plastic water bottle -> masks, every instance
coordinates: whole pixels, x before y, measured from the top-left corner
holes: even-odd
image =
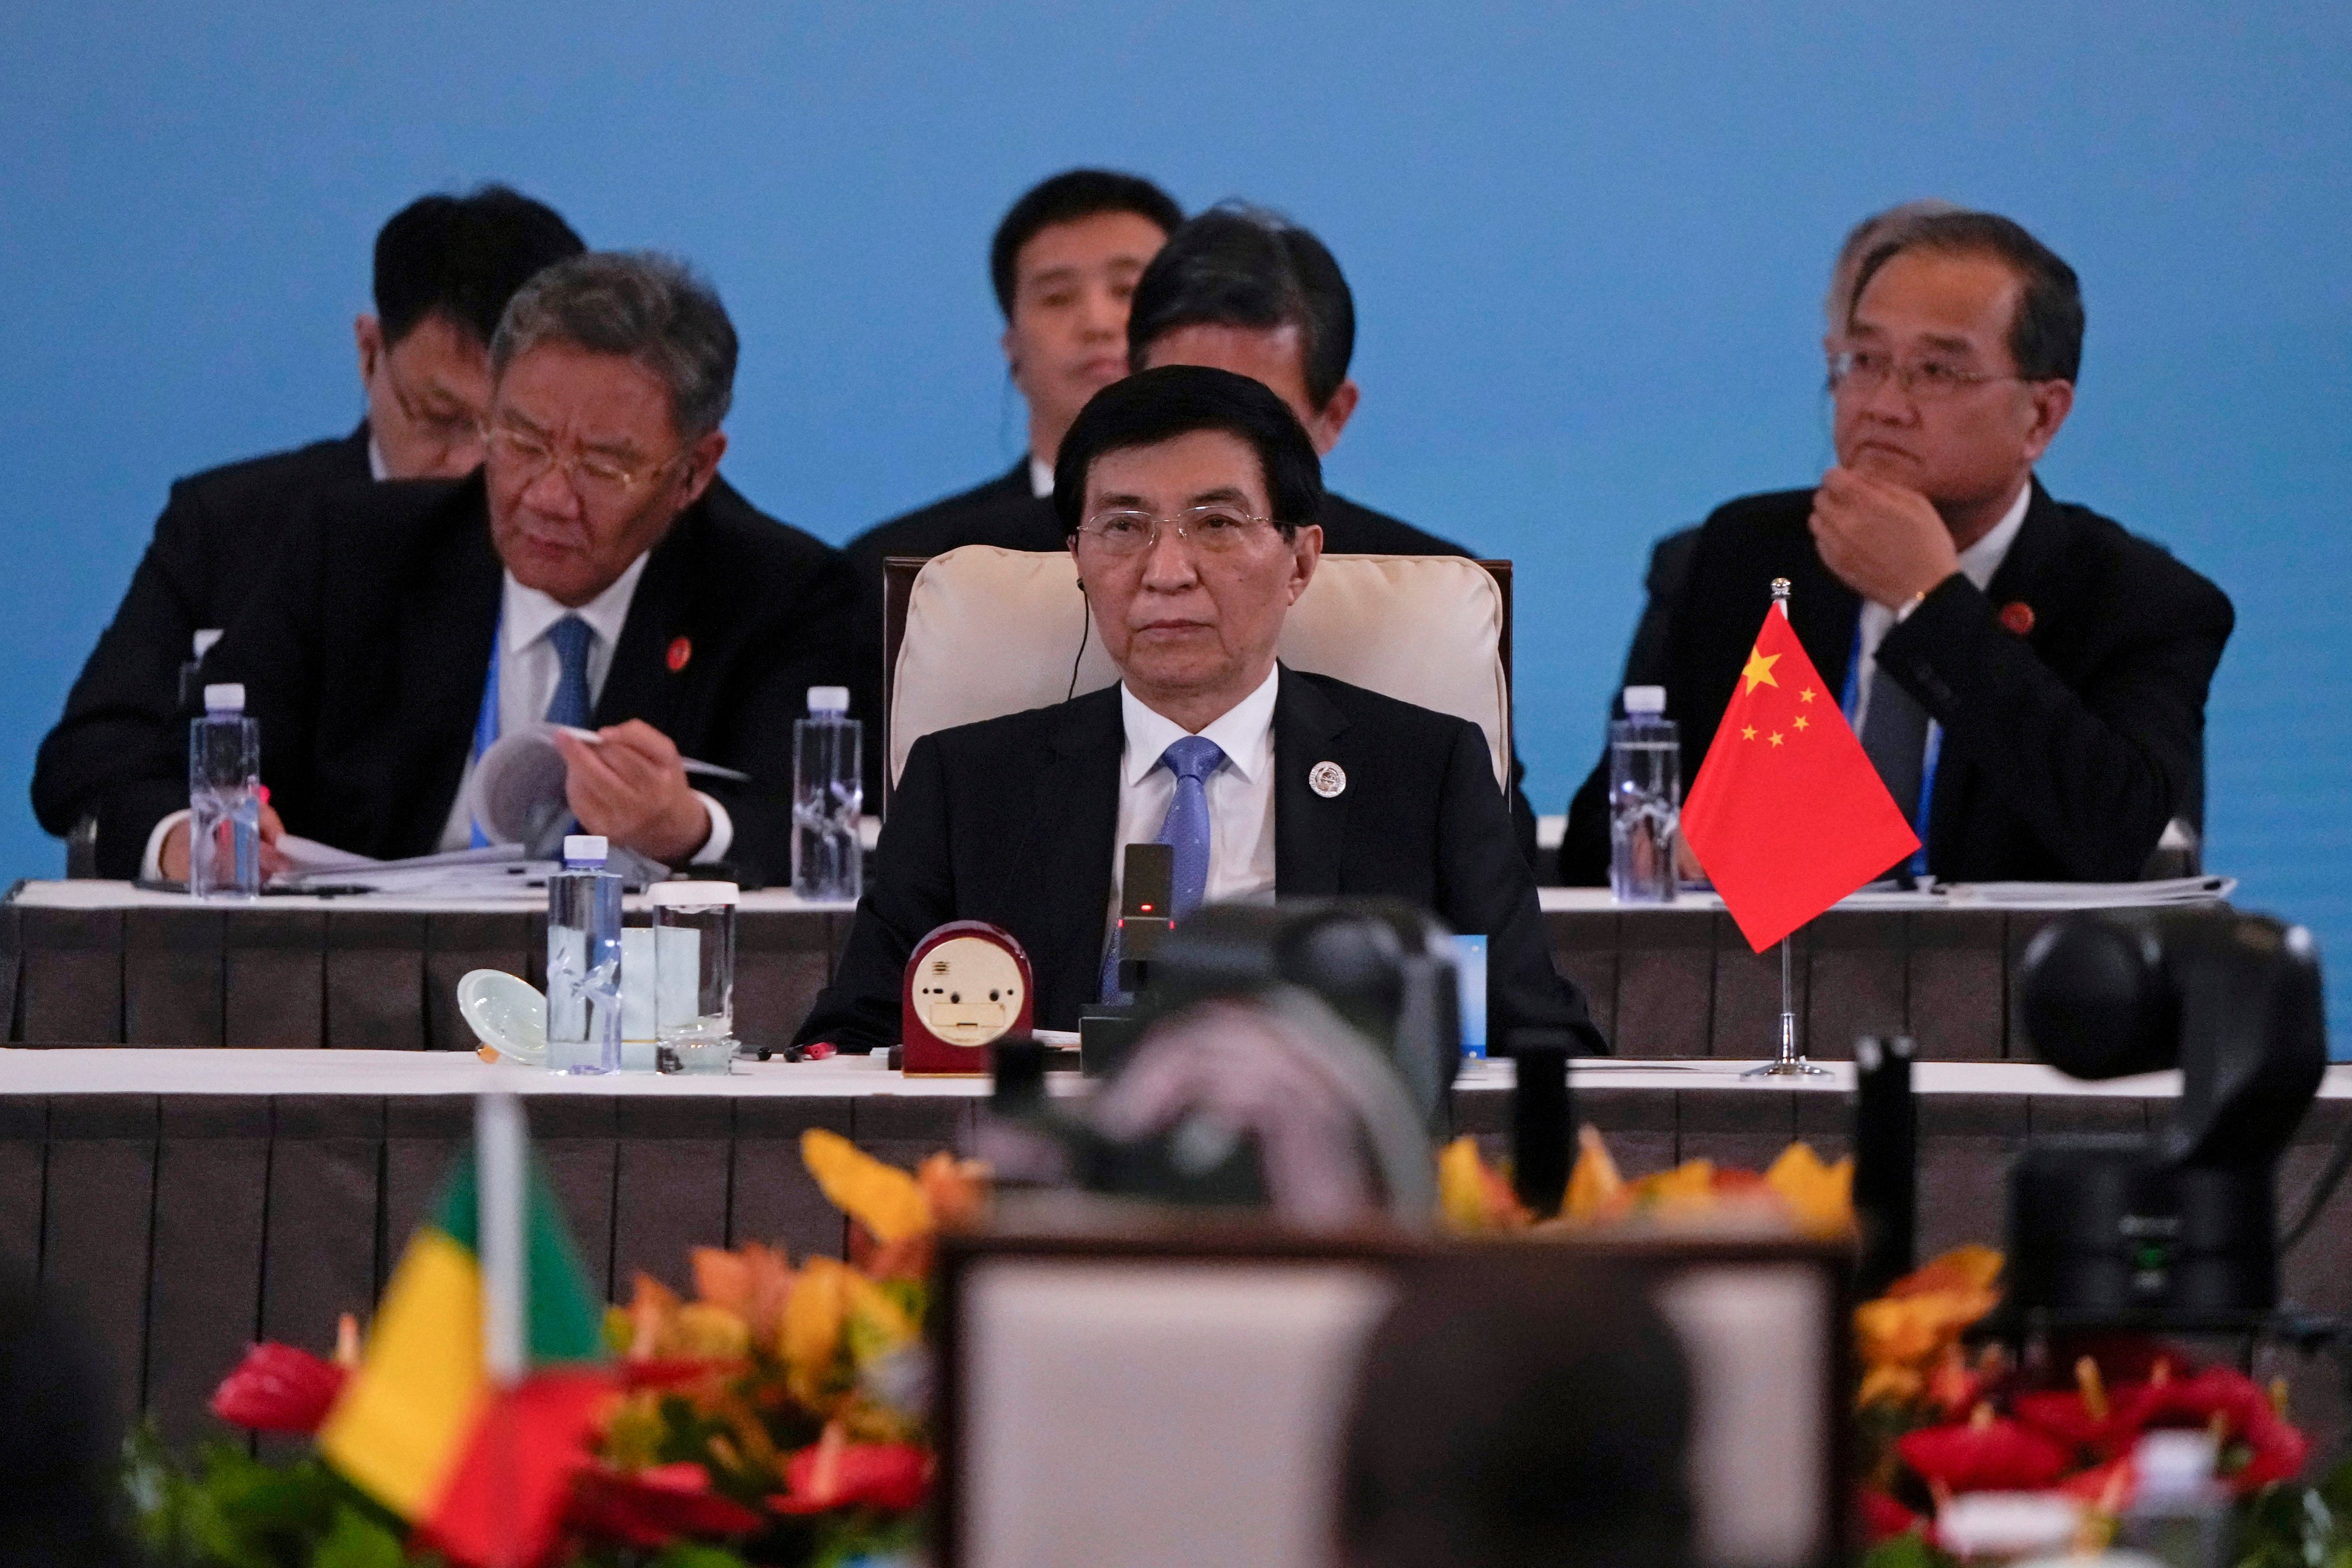
[[[623,879],[605,869],[608,844],[601,836],[573,835],[563,840],[563,868],[548,878],[547,1016],[548,1064],[555,1071],[595,1075],[617,1071],[621,1065],[623,1028],[621,996]]]
[[[793,886],[796,896],[816,901],[856,901],[862,893],[862,852],[860,825],[862,810],[861,723],[847,716],[848,690],[840,687],[813,687],[808,691],[809,716],[795,722],[793,859]]]
[[[190,819],[188,887],[199,898],[253,899],[261,891],[259,819],[261,806],[258,721],[245,714],[245,689],[239,683],[205,686],[203,716],[191,721],[189,761]]]
[[[1634,686],[1623,689],[1624,718],[1610,723],[1610,806],[1612,890],[1619,902],[1666,903],[1675,901],[1677,887],[1675,849],[1679,813],[1679,746],[1676,724],[1664,717],[1665,690],[1657,686]]]

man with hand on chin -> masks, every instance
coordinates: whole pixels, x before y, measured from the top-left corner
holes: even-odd
[[[718,476],[738,344],[718,296],[679,264],[658,256],[592,253],[548,268],[514,297],[493,340],[485,466],[462,481],[380,486],[324,500],[296,526],[249,610],[205,661],[207,680],[242,681],[261,730],[263,773],[275,809],[264,837],[284,829],[372,857],[403,857],[482,842],[466,803],[470,771],[500,734],[540,721],[596,731],[596,742],[560,734],[569,805],[583,828],[667,864],[730,862],[752,881],[790,874],[791,730],[810,686],[839,684],[850,583],[839,552],[758,512]],[[187,857],[184,813],[149,834],[148,872],[183,876]],[[184,766],[184,729],[160,733],[133,763],[167,779]],[[688,784],[684,754],[749,773],[751,784],[706,792]]]
[[[1716,732],[1777,577],[1791,579],[1790,623],[1925,847],[1904,870],[1948,880],[2118,880],[2136,877],[2171,819],[2200,815],[2204,700],[2234,619],[2226,595],[2168,552],[2084,507],[2053,500],[2032,473],[2074,406],[2084,317],[2074,271],[2015,222],[1988,213],[1951,212],[1918,218],[1864,258],[1842,342],[1831,360],[1837,462],[1815,489],[1751,497],[1720,507],[1704,526],[1668,659],[1668,715],[1679,719],[1695,760]]]
[[[1283,618],[1311,579],[1322,552],[1320,464],[1307,433],[1280,397],[1255,380],[1216,368],[1171,366],[1143,371],[1095,395],[1062,441],[1053,494],[1095,625],[1122,677],[1118,685],[1057,705],[929,734],[912,747],[838,971],[798,1037],[858,1051],[898,1040],[902,972],[915,943],[945,921],[978,918],[1011,931],[1033,961],[1038,1027],[1075,1029],[1080,1007],[1102,994],[1125,846],[1156,840],[1176,849],[1175,913],[1180,921],[1204,901],[1347,895],[1394,896],[1430,910],[1455,931],[1488,937],[1492,1037],[1528,1026],[1573,1029],[1588,1051],[1607,1049],[1575,991],[1552,967],[1530,870],[1517,846],[1486,742],[1475,725],[1276,662]]]

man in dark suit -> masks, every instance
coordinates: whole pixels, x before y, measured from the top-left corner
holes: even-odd
[[[1158,840],[1175,849],[1174,910],[1181,920],[1203,901],[1354,894],[1401,897],[1489,942],[1489,1016],[1496,1040],[1528,1026],[1574,1029],[1588,1050],[1606,1049],[1574,990],[1552,968],[1530,870],[1517,847],[1485,740],[1475,726],[1333,680],[1281,668],[1274,657],[1285,614],[1310,581],[1321,551],[1319,462],[1306,432],[1280,399],[1255,379],[1186,365],[1143,372],[1096,395],[1064,440],[1054,492],[1096,627],[1122,675],[1121,684],[1072,701],[932,734],[915,742],[881,838],[877,877],[859,908],[837,973],[800,1032],[800,1041],[864,1050],[898,1040],[902,972],[914,945],[942,921],[971,917],[1000,924],[1020,940],[1034,967],[1039,1026],[1074,1028],[1080,1006],[1101,994],[1118,866],[1127,844]]]
[[[1348,376],[1355,333],[1352,294],[1333,255],[1314,234],[1271,212],[1228,203],[1192,218],[1172,235],[1137,286],[1128,328],[1132,364],[1137,370],[1169,364],[1195,364],[1224,369],[1259,380],[1280,396],[1307,432],[1319,458],[1330,454],[1360,401],[1360,388]],[[1318,518],[1326,549],[1334,552],[1412,555],[1469,554],[1458,545],[1327,489]],[[1516,836],[1531,864],[1536,855],[1534,814],[1520,787],[1525,769],[1513,755],[1511,805]]]
[[[678,264],[657,257],[592,253],[547,269],[516,294],[494,338],[486,465],[464,481],[385,486],[321,497],[294,527],[256,599],[204,662],[206,680],[242,681],[262,732],[263,776],[285,828],[360,854],[403,857],[476,842],[464,785],[482,751],[501,733],[540,721],[598,729],[595,742],[558,735],[568,766],[567,802],[583,827],[665,863],[730,861],[756,879],[788,874],[792,724],[811,685],[837,684],[849,584],[838,552],[755,511],[716,476],[736,358],[736,335],[716,295]],[[181,738],[165,723],[127,767],[87,784],[144,838],[149,870],[182,875],[185,847]],[[709,794],[689,785],[682,752],[750,773],[751,784]]]
[[[373,313],[359,315],[354,327],[367,416],[350,435],[202,472],[177,481],[121,604],[69,693],[63,720],[43,743],[33,785],[36,812],[48,832],[68,835],[97,804],[61,786],[103,769],[131,731],[179,707],[179,675],[200,632],[210,641],[234,620],[297,514],[319,493],[365,486],[373,480],[460,477],[481,463],[480,423],[488,395],[488,343],[511,295],[534,272],[584,249],[579,237],[552,209],[503,186],[488,185],[465,196],[428,195],[404,207],[383,226],[373,246]],[[121,872],[139,854],[101,815],[97,823],[100,862]]]
[[[2137,875],[2171,818],[2198,811],[2206,693],[2234,620],[2225,595],[2162,550],[2083,507],[2053,501],[2032,472],[2071,410],[2084,321],[2075,273],[2019,226],[1993,215],[1961,212],[1926,216],[1873,250],[1862,265],[1842,349],[1832,358],[1837,463],[1816,489],[1746,498],[1718,509],[1704,526],[1668,659],[1669,715],[1679,719],[1694,766],[1715,733],[1777,576],[1791,580],[1790,622],[1926,847],[1909,867],[1945,880],[2128,879]]]
[[[1624,688],[1667,684],[1666,660],[1675,618],[1680,605],[1702,528],[1693,524],[1661,536],[1654,542],[1643,581],[1644,604],[1631,641],[1618,686],[1609,696],[1608,717],[1623,718],[1622,694]],[[1824,356],[1839,353],[1858,269],[1872,252],[1920,219],[1959,210],[1953,204],[1934,197],[1903,203],[1866,216],[1848,231],[1836,256],[1824,301]],[[1608,881],[1610,856],[1605,765],[1584,782],[1570,800],[1554,880],[1570,885],[1600,885]]]
[[[1064,540],[1049,498],[1056,455],[1064,434],[1091,395],[1128,373],[1127,316],[1137,279],[1183,215],[1172,198],[1146,178],[1111,171],[1078,168],[1055,174],[1024,193],[1000,221],[990,250],[991,282],[1006,323],[1001,340],[1008,374],[1028,407],[1027,449],[1010,470],[983,483],[868,529],[844,547],[856,578],[858,603],[852,713],[866,721],[866,797],[871,805],[880,801],[883,631],[882,563],[890,556],[927,558],[970,543],[1024,551],[1059,551]]]

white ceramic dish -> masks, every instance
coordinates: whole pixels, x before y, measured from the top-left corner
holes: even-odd
[[[505,1058],[527,1065],[543,1066],[547,1060],[546,1010],[543,994],[525,981],[510,973],[491,969],[478,969],[467,973],[457,984],[456,995],[458,1010],[480,1042],[485,1059]]]

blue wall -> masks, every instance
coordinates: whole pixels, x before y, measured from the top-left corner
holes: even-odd
[[[1538,805],[1557,811],[1599,744],[1599,712],[1633,616],[1645,541],[1735,492],[1807,482],[1828,453],[1815,339],[1827,254],[1852,218],[1895,200],[1933,194],[2019,216],[2084,274],[2091,323],[2081,406],[2042,471],[2051,485],[2165,542],[2233,595],[2241,622],[2211,700],[2210,861],[2244,878],[2243,901],[2306,921],[2352,974],[2352,723],[2346,721],[2352,488],[2352,6],[2304,5],[1499,6],[1374,5],[18,5],[0,24],[0,253],[8,286],[0,384],[0,874],[53,873],[60,858],[23,803],[35,745],[126,580],[173,475],[348,428],[358,410],[349,320],[365,305],[369,239],[386,214],[420,191],[502,176],[559,205],[594,245],[673,247],[715,278],[746,341],[729,470],[755,500],[828,538],[1001,468],[1019,448],[1020,408],[1004,388],[982,253],[1001,208],[1034,177],[1080,161],[1149,170],[1190,205],[1236,194],[1287,209],[1333,245],[1358,291],[1364,406],[1329,467],[1348,493],[1519,563],[1519,722]]]

